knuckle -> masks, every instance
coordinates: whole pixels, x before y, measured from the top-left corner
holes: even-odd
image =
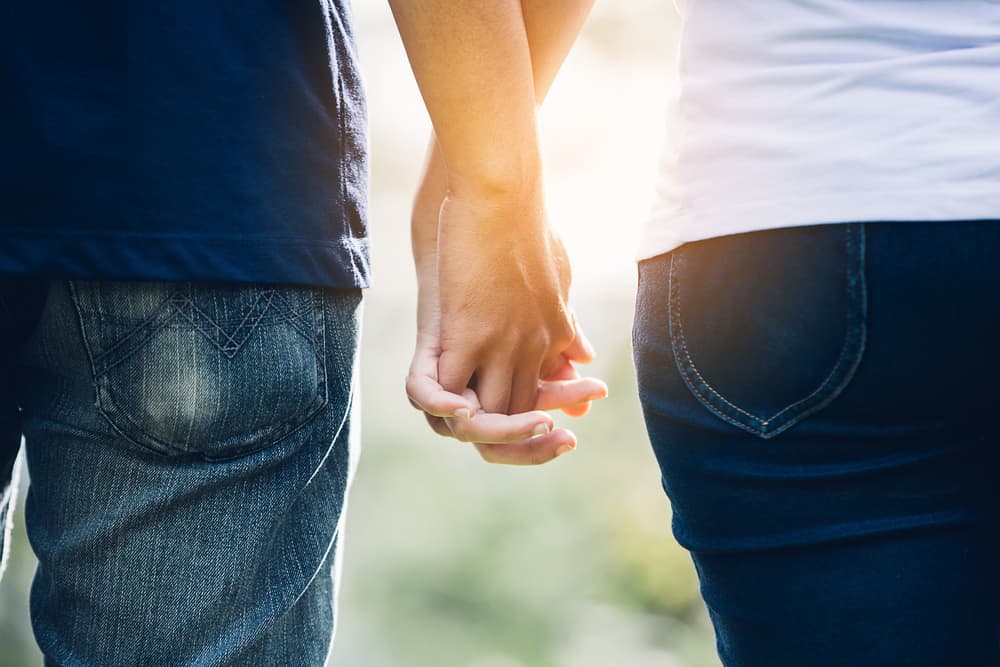
[[[547,326],[541,337],[541,343],[547,352],[551,352],[555,351],[560,353],[572,343],[576,335],[576,330],[572,319],[566,312],[562,312],[558,318],[554,318]]]
[[[406,395],[412,399],[416,398],[420,388],[419,376],[411,373],[406,376],[404,387],[405,386]]]
[[[559,344],[567,347],[573,340],[576,334],[575,328],[572,320],[567,313],[561,317],[554,333]]]

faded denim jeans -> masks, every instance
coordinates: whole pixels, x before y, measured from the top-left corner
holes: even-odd
[[[30,596],[34,633],[48,665],[100,667],[123,665],[323,665],[332,641],[344,506],[357,450],[353,420],[361,296],[360,291],[268,286],[108,282],[41,282],[1,280],[0,473],[5,487],[23,433],[30,484],[26,502],[26,529],[39,564]]]
[[[674,535],[692,556],[726,667],[977,667],[1000,664],[1000,442],[995,424],[1000,358],[997,330],[1000,325],[1000,221],[839,224],[755,232],[691,243],[642,263],[635,328],[635,357],[646,424],[672,506]]]

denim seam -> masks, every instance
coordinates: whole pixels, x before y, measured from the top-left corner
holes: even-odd
[[[75,281],[68,281],[67,284],[77,317],[78,323],[80,328],[81,340],[89,361],[95,382],[95,402],[98,408],[100,408],[100,399],[97,385],[98,371],[97,360],[90,344],[89,338],[86,335],[86,326],[84,320],[84,315],[81,308],[77,285]]]
[[[75,281],[68,281],[67,285],[77,316],[78,324],[80,328],[80,338],[90,364],[94,385],[94,395],[95,407],[114,432],[119,434],[127,442],[132,442],[131,438],[126,435],[115,423],[102,400],[102,387],[99,378],[97,362],[86,331],[84,316],[80,303],[80,295]],[[144,450],[149,448],[143,447]]]
[[[160,311],[140,323],[127,334],[95,356],[101,371],[107,372],[130,355],[125,355],[106,365],[99,362],[111,356],[140,333],[150,336],[171,323],[174,315],[180,315],[187,322],[206,337],[212,344],[229,358],[234,356],[257,328],[265,322],[267,314],[272,311],[280,321],[288,323],[315,346],[317,342],[301,314],[285,302],[285,308],[278,307],[273,290],[261,294],[260,298],[268,298],[268,302],[261,306],[258,300],[240,320],[224,321],[214,319],[197,306],[190,297],[179,293],[172,295],[167,302],[170,306],[170,316],[163,317],[164,313]],[[235,324],[236,328],[229,334],[223,326],[227,323]],[[258,311],[252,322],[248,324],[256,309]],[[198,317],[186,311],[189,307]],[[242,333],[242,340],[236,339]],[[159,321],[158,325],[150,326]]]
[[[132,355],[124,354],[112,362],[105,365],[104,361],[115,354],[118,350],[130,343],[137,335],[143,334],[148,338],[169,324],[172,317],[164,317],[163,310],[158,310],[155,314],[138,324],[119,340],[108,347],[93,355],[93,361],[95,365],[95,372],[106,373]],[[84,316],[77,303],[78,312],[81,322],[81,327],[84,328]],[[74,288],[73,293],[75,303],[77,293]]]
[[[687,347],[679,317],[679,308],[676,314],[677,337],[673,335],[675,320],[674,303],[679,301],[675,292],[679,291],[678,282],[675,277],[675,264],[678,260],[679,250],[671,254],[668,278],[668,326],[678,368],[686,384],[699,400],[699,402],[724,421],[734,426],[745,429],[749,428],[755,432],[759,430],[745,425],[716,408],[695,383],[691,381],[686,365],[690,364],[692,368],[705,385],[711,388],[694,365],[690,363],[690,356],[687,352]],[[737,406],[730,404],[735,409],[754,419],[754,417]],[[729,403],[726,399],[716,392],[723,401]],[[680,358],[683,354],[684,360]]]
[[[807,416],[823,408],[839,394],[851,379],[859,363],[865,346],[867,297],[864,270],[865,245],[863,223],[855,223],[846,225],[845,242],[848,251],[845,286],[847,297],[846,329],[844,342],[837,359],[827,376],[809,395],[786,406],[767,419],[761,418],[734,404],[713,387],[699,371],[690,353],[683,328],[678,270],[683,261],[681,249],[671,254],[668,281],[668,322],[678,368],[686,384],[704,406],[726,422],[765,438],[774,437]],[[752,422],[746,423],[724,411],[726,405]],[[799,407],[803,409],[782,419],[782,416]],[[691,378],[692,371],[700,383]],[[842,381],[832,385],[839,376]]]
[[[678,253],[673,253],[671,257],[669,280],[670,310],[670,323],[672,327],[676,322],[677,336],[680,342],[679,351],[684,358],[684,366],[680,369],[686,380],[689,380],[689,374],[686,367],[690,366],[701,382],[711,394],[738,412],[755,421],[762,422],[760,418],[732,403],[710,385],[700,372],[694,363],[689,352],[681,318],[679,291],[679,280],[676,275],[675,266],[680,264],[681,260]],[[690,383],[689,384],[699,397],[707,399],[699,388]],[[673,316],[676,311],[676,320]]]
[[[318,299],[313,295],[312,308],[315,325],[316,341],[314,346],[318,359],[318,367],[319,379],[322,389],[322,399],[320,409],[329,402],[330,391],[328,363],[328,350],[329,342],[326,329],[327,325],[326,300]]]
[[[233,357],[252,332],[248,333],[231,354],[217,342],[214,336],[183,311],[183,304],[188,303],[219,331],[220,335],[233,340],[248,319],[249,313],[238,320],[219,320],[213,319],[195,306],[189,297],[176,294],[167,300],[172,307],[169,311],[169,316],[164,317],[164,310],[159,310],[153,315],[141,322],[114,344],[94,356],[98,369],[102,373],[107,373],[130,356],[126,353],[107,365],[102,362],[141,333],[148,338],[164,327],[170,326],[176,314],[182,315],[184,320],[201,332],[206,338],[229,358]],[[308,323],[302,313],[293,308],[280,294],[269,307],[264,310],[254,324],[254,329],[268,321],[267,314],[272,311],[277,317],[276,321],[285,322],[294,328],[316,348],[318,343],[313,332],[314,326]],[[223,324],[235,324],[237,328],[230,335],[223,330]],[[284,309],[276,304],[279,298],[284,305]]]
[[[232,359],[256,330],[274,298],[275,290],[266,290],[260,294],[232,333],[226,332],[215,320],[196,305],[191,297],[177,293],[169,299],[170,306],[200,332],[221,352],[228,358]],[[240,341],[236,338],[243,333]],[[265,298],[265,303],[260,305]],[[207,322],[211,330],[206,326]]]
[[[184,449],[168,443],[149,433],[126,412],[112,404],[100,408],[116,431],[129,441],[143,448],[162,455],[175,456],[195,456],[208,461],[220,461],[244,456],[269,447],[292,433],[305,424],[328,403],[325,389],[300,415],[292,415],[284,420],[242,435],[253,436],[254,443],[228,449],[217,455],[196,449]],[[129,430],[122,429],[109,417],[113,415],[127,422]],[[145,443],[155,443],[155,448]],[[261,445],[260,440],[266,441]]]
[[[260,303],[260,298],[243,318],[240,327],[230,335],[221,330],[213,319],[196,306],[189,296],[177,293],[170,299],[170,308],[159,310],[113,345],[99,354],[95,354],[91,345],[76,283],[69,280],[69,286],[81,330],[81,336],[94,378],[95,406],[114,431],[127,441],[143,449],[161,455],[194,455],[210,461],[224,460],[251,454],[274,444],[307,423],[329,403],[326,360],[321,345],[325,346],[325,334],[322,341],[302,330],[309,326],[303,323],[304,317],[289,307],[300,321],[297,326],[289,320],[288,311],[273,310],[309,341],[318,358],[317,375],[320,391],[312,402],[302,411],[268,427],[262,427],[251,433],[253,440],[266,440],[265,444],[232,448],[217,457],[205,452],[179,449],[150,434],[111,399],[109,372],[132,355],[126,354],[108,364],[101,363],[142,331],[147,338],[168,324],[178,314],[184,317],[204,336],[230,359],[236,353],[230,354],[196,321],[176,305],[175,301],[188,304],[216,327],[222,335],[232,341]],[[251,329],[238,345],[236,352],[256,328],[269,308],[265,307],[251,325]],[[325,332],[325,317],[319,314],[317,330]],[[314,295],[309,299],[315,314],[318,308]],[[268,290],[270,297],[268,304],[273,300],[276,290]],[[122,419],[129,429],[122,428],[116,419]]]
[[[271,446],[305,426],[325,408],[329,402],[328,363],[327,365],[325,327],[327,319],[322,309],[324,304],[316,302],[315,296],[310,295],[310,302],[315,322],[314,330],[319,334],[315,336],[307,335],[286,318],[287,322],[295,328],[310,341],[318,359],[317,366],[317,379],[320,391],[313,403],[299,416],[292,416],[285,420],[270,436],[266,444],[250,448],[246,447],[230,451],[218,457],[202,453],[202,458],[209,461],[221,461],[251,454]],[[272,290],[277,297],[287,304],[287,300],[276,290]]]
[[[848,249],[848,263],[845,287],[847,294],[846,332],[844,342],[837,360],[830,372],[820,385],[806,397],[787,406],[765,421],[764,424],[776,421],[781,415],[809,402],[833,382],[844,364],[848,364],[852,343],[859,347],[859,354],[855,355],[855,366],[863,350],[866,331],[864,322],[865,298],[859,303],[855,303],[858,290],[865,292],[864,269],[864,245],[863,230],[860,226],[848,225],[846,232],[846,242]],[[861,340],[854,342],[852,334],[852,324],[860,328],[858,334]],[[852,285],[852,276],[856,276],[860,283],[856,286]],[[848,381],[853,374],[852,368],[846,370]],[[843,387],[839,386],[835,390],[833,396]],[[798,417],[806,416],[807,411]],[[851,322],[858,318],[860,322]]]
[[[314,349],[317,355],[321,355],[319,343],[316,333],[316,327],[315,322],[308,322],[301,311],[296,310],[282,295],[278,294],[272,302],[272,308],[282,319],[285,322],[294,328],[304,337],[311,342]],[[317,306],[314,294],[310,299],[313,314],[315,313]]]

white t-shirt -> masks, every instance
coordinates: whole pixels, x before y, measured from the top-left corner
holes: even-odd
[[[680,9],[684,22],[680,52],[680,92],[671,110],[656,203],[643,234],[639,259],[662,254],[686,242],[747,231],[813,224],[858,221],[940,221],[1000,218],[1000,0],[688,0]]]

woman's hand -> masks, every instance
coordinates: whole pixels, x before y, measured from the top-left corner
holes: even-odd
[[[573,363],[585,363],[593,359],[592,348],[580,332],[572,345],[549,360],[543,381],[539,381],[540,367],[530,379],[530,402],[519,404],[519,414],[510,415],[484,408],[479,395],[463,383],[452,391],[447,391],[440,380],[439,369],[443,350],[441,332],[441,302],[439,286],[438,233],[442,204],[447,188],[447,174],[432,144],[425,175],[414,204],[412,226],[413,251],[418,281],[418,330],[416,347],[407,381],[407,392],[412,404],[425,412],[432,428],[440,434],[475,443],[484,459],[491,462],[515,464],[534,464],[546,462],[576,446],[575,436],[565,429],[553,429],[552,418],[543,410],[560,409],[573,416],[585,415],[591,402],[607,395],[607,387],[599,380],[579,377]],[[522,325],[532,326],[531,318],[521,318]],[[459,280],[467,279],[469,272],[461,272],[459,265]],[[481,334],[476,334],[477,345],[483,345]],[[468,326],[475,328],[475,320],[466,320]]]
[[[406,386],[411,403],[423,412],[434,432],[466,442],[473,442],[483,459],[488,462],[518,465],[531,465],[545,463],[575,448],[577,440],[571,431],[553,427],[552,418],[544,410],[560,409],[574,417],[586,414],[591,402],[607,396],[607,386],[595,378],[580,378],[572,364],[564,358],[554,375],[536,383],[538,389],[536,402],[531,411],[512,415],[484,412],[474,390],[467,389],[459,395],[446,391],[436,378],[440,348],[433,336],[418,333],[418,339]]]

